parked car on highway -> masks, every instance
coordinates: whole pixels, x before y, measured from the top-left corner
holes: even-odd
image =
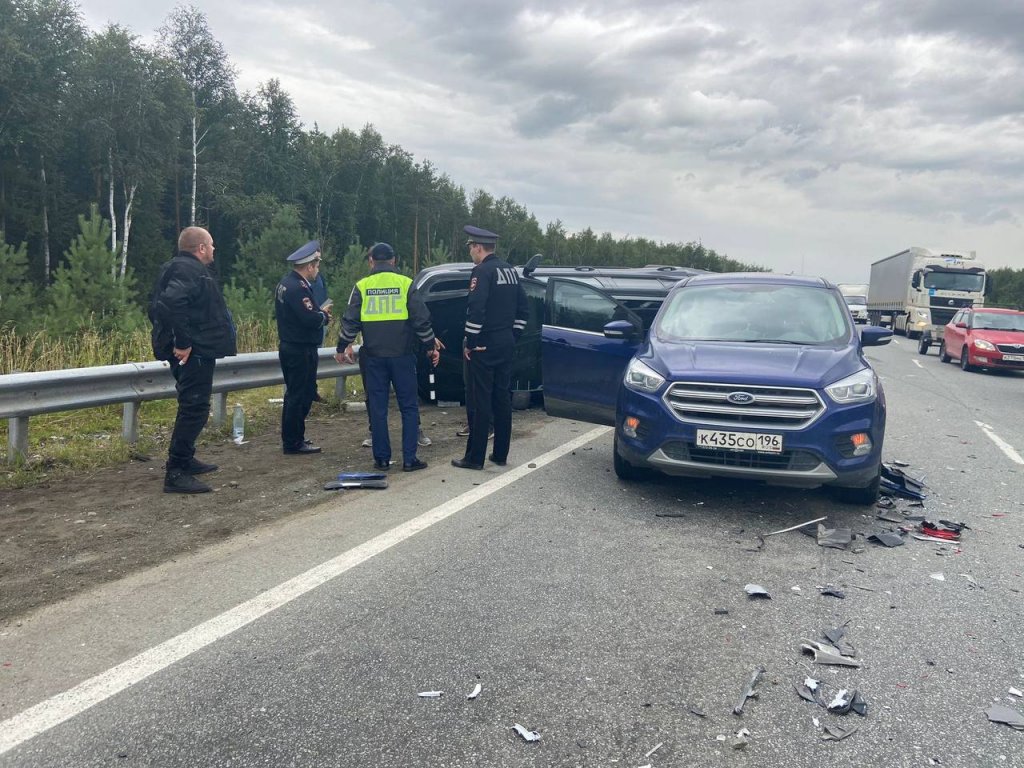
[[[526,407],[542,389],[541,358],[541,331],[549,278],[568,277],[582,284],[602,289],[638,316],[645,330],[649,327],[669,290],[682,278],[705,272],[698,269],[675,266],[653,266],[634,268],[575,266],[539,266],[540,256],[535,256],[524,266],[516,268],[528,297],[529,313],[527,325],[516,346],[512,372],[513,403],[518,407]],[[423,399],[465,402],[461,347],[464,331],[468,291],[472,262],[439,265],[422,270],[413,283],[430,310],[434,332],[446,346],[435,371],[433,387],[429,382],[430,366],[424,362],[419,367],[419,392]],[[602,322],[594,320],[598,332]]]
[[[960,310],[945,327],[939,353],[940,359],[944,364],[956,359],[964,371],[973,371],[980,368],[1024,370],[1024,312],[1014,310],[982,307],[972,307]]]
[[[664,302],[648,333],[637,313],[600,288],[557,276],[548,280],[542,343],[545,408],[549,414],[614,426],[614,470],[622,480],[637,480],[654,470],[675,476],[747,478],[797,487],[835,486],[843,498],[854,503],[873,504],[879,489],[886,409],[881,382],[863,355],[863,347],[889,343],[891,330],[863,325],[859,334],[837,288],[823,279],[769,274],[709,273],[679,280]]]

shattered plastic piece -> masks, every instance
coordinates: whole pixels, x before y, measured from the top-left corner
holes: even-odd
[[[695,715],[702,718],[706,717],[706,713],[696,706],[692,704],[689,708],[690,712]]]
[[[794,689],[800,697],[809,702],[820,705],[821,702],[817,693],[818,681],[814,680],[810,678],[806,678],[802,683],[794,683]]]
[[[948,521],[941,520],[937,523],[929,520],[924,520],[919,527],[919,531],[924,535],[939,539],[955,542],[959,542],[962,531],[968,527],[961,523],[952,523]]]
[[[663,742],[660,742],[647,752],[644,756],[645,759],[650,757],[656,752],[663,746]]]
[[[847,689],[840,689],[835,695],[832,700],[827,706],[828,711],[834,714],[845,714],[849,712],[852,698]]]
[[[756,584],[748,584],[743,588],[750,598],[772,599],[770,595],[764,587]]]
[[[856,667],[862,667],[861,662],[854,659],[843,656],[838,648],[824,643],[803,639],[801,642],[801,650],[813,654],[815,663],[822,664]]]
[[[726,609],[721,608],[717,608],[713,611],[715,615],[726,615],[730,612]]]
[[[541,740],[541,734],[527,729],[515,722],[513,729],[517,733],[525,740],[528,742],[535,742]]]
[[[973,575],[961,573],[959,575],[966,579],[971,586],[971,587],[979,589],[985,589],[974,579]]]
[[[908,498],[922,500],[927,497],[923,492],[925,487],[924,483],[908,475],[900,468],[891,464],[882,464],[880,485],[882,489]]]
[[[892,496],[884,495],[880,497],[876,503],[876,507],[883,509],[890,509],[894,507],[896,503],[894,498]]]
[[[867,703],[859,693],[857,690],[854,690],[852,698],[850,702],[850,710],[860,716],[866,716],[867,710]]]
[[[852,531],[848,528],[844,528],[826,529],[820,522],[817,529],[817,541],[819,546],[841,549],[847,548],[852,541]]]
[[[895,511],[889,511],[883,510],[876,515],[877,519],[888,522],[895,523],[901,523],[905,522],[906,518],[903,514]]]
[[[937,573],[933,573],[928,576],[936,581],[945,582],[945,577],[943,573],[939,572]]]
[[[418,696],[422,698],[439,698],[443,695],[443,691],[435,690],[437,691],[426,691],[418,693]]]
[[[815,523],[818,523],[827,519],[827,517],[820,517],[813,520],[806,521],[806,522],[783,529],[764,534],[765,537],[779,534],[796,530]]]
[[[839,627],[828,630],[823,630],[822,633],[833,645],[838,645],[841,640],[845,637],[846,631],[845,627]]]
[[[1008,692],[1010,696],[1024,697],[1024,693],[1023,693],[1018,689],[1011,687]]]
[[[754,689],[760,678],[766,671],[763,667],[758,667],[753,672],[749,682],[743,691],[741,698],[733,710],[733,714],[739,716],[743,714],[743,710],[746,702],[749,698],[756,698],[757,694]]]
[[[324,487],[325,490],[334,490],[352,488],[371,488],[382,489],[388,487],[387,479],[387,475],[383,473],[364,472],[348,473],[339,473],[336,480],[327,483]]]
[[[985,713],[988,717],[989,721],[997,723],[1003,723],[1017,730],[1024,730],[1024,716],[1011,707],[999,704],[994,704],[985,710]]]
[[[837,725],[825,723],[824,727],[825,733],[822,738],[825,740],[831,740],[840,741],[853,734],[858,730],[858,726],[854,726],[847,728]]]
[[[791,587],[791,591],[797,592],[801,592],[802,591],[800,586],[796,585],[795,585]]]
[[[845,593],[842,591],[830,585],[820,588],[820,594],[824,596],[832,596],[841,599],[845,599]]]
[[[482,690],[482,685],[478,683],[471,692],[465,697],[470,700],[475,699],[479,696]]]
[[[909,463],[898,459],[893,459],[891,462],[894,466],[903,468],[908,467],[911,465]]]
[[[873,541],[890,548],[901,546],[905,543],[902,535],[892,532],[875,532],[867,537],[868,541]]]

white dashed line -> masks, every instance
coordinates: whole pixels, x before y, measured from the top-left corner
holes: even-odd
[[[917,360],[916,359],[912,359],[912,362],[918,367],[923,369],[923,365]]]
[[[4,754],[34,737],[64,722],[197,651],[217,641],[364,562],[610,431],[609,427],[598,427],[459,496],[277,586],[258,596],[118,665],[62,693],[43,701],[0,724],[0,754]]]
[[[1024,459],[1012,446],[997,435],[990,425],[976,421],[976,423],[1004,454],[1017,464],[1024,465]]]

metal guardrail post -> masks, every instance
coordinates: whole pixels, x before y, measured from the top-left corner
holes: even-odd
[[[227,415],[227,398],[230,392],[219,392],[213,394],[212,401],[212,422],[215,427],[220,428],[226,423]]]
[[[28,441],[28,428],[29,418],[26,416],[22,417],[14,417],[8,419],[8,456],[9,462],[13,463],[17,460],[23,460],[27,457]]]
[[[141,403],[137,402],[127,402],[123,404],[122,431],[122,439],[129,444],[133,445],[138,442],[139,414]]]
[[[342,376],[335,379],[335,396],[339,401],[343,401],[347,395],[346,388],[347,377]]]

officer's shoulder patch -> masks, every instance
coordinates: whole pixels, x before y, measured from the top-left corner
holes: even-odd
[[[283,302],[284,298],[283,298],[288,288],[283,284],[279,284],[277,287],[277,294],[276,298],[278,302]]]
[[[469,286],[469,291],[471,291],[475,290],[476,286],[477,286],[478,278],[474,276],[473,278],[472,276]]]
[[[303,297],[302,302],[306,309],[313,312],[313,303],[309,297]]]

